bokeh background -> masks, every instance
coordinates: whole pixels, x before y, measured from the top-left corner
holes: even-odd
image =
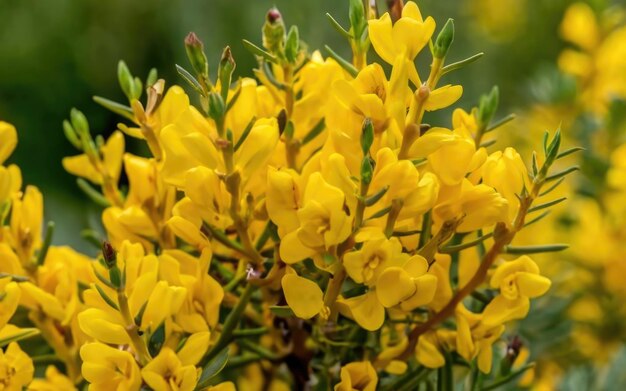
[[[578,187],[566,187],[568,196],[578,193],[580,199],[570,204],[580,221],[555,219],[541,230],[532,229],[523,239],[531,243],[535,235],[542,242],[563,237],[574,248],[559,259],[547,258],[540,265],[554,281],[554,294],[534,307],[531,317],[519,327],[519,334],[532,342],[533,359],[544,359],[540,375],[549,379],[558,375],[562,390],[626,389],[626,349],[622,348],[626,335],[626,291],[624,287],[626,240],[626,191],[618,199],[607,203],[600,197],[612,150],[626,138],[626,77],[615,77],[623,83],[622,122],[603,121],[605,112],[590,110],[578,94],[581,82],[558,71],[557,58],[568,45],[559,34],[560,22],[573,0],[417,0],[424,15],[432,15],[441,27],[448,16],[455,19],[456,35],[449,61],[456,61],[484,51],[485,55],[477,62],[446,77],[444,83],[462,84],[465,90],[459,105],[467,110],[476,105],[480,96],[497,84],[500,89],[500,107],[496,119],[511,113],[521,114],[516,126],[504,128],[498,138],[507,144],[514,141],[527,158],[529,149],[519,144],[525,140],[538,140],[543,129],[553,130],[564,120],[568,139],[587,147]],[[265,13],[271,6],[278,6],[287,25],[298,24],[301,38],[313,49],[328,45],[349,59],[349,45],[331,26],[325,15],[327,11],[345,26],[347,22],[348,0],[106,0],[0,0],[0,119],[14,123],[19,133],[19,146],[9,161],[21,166],[25,183],[37,185],[45,196],[45,218],[57,222],[54,244],[68,244],[84,252],[95,252],[79,234],[84,227],[99,228],[100,210],[89,203],[76,185],[74,178],[62,169],[61,158],[76,153],[64,137],[61,124],[73,106],[85,112],[94,133],[108,136],[121,120],[92,101],[93,94],[119,101],[124,100],[117,81],[117,62],[125,60],[133,74],[144,79],[153,66],[169,84],[183,84],[175,70],[175,64],[188,65],[182,40],[192,30],[204,41],[210,64],[217,64],[223,47],[230,44],[237,64],[236,75],[249,75],[256,59],[241,45],[242,36],[258,44]],[[626,15],[625,0],[585,0],[598,17],[610,20]],[[626,75],[626,62],[616,61],[615,75]],[[450,124],[450,112],[445,110],[435,123]],[[618,249],[603,259],[595,247]],[[592,132],[607,144],[602,148],[592,145]],[[140,146],[127,139],[127,148],[141,155]],[[417,60],[422,74],[427,73],[427,57]],[[617,138],[605,140],[612,127],[621,132]],[[623,148],[623,177],[626,190],[626,147]],[[626,42],[611,42],[616,47],[626,54]],[[582,259],[597,260],[596,265],[583,265]],[[380,12],[385,12],[385,0],[378,0]],[[621,208],[597,210],[613,203]],[[609,227],[605,214],[616,224]],[[567,225],[580,228],[565,230]]]
[[[211,62],[216,63],[224,46],[231,45],[237,64],[237,74],[248,74],[255,64],[254,56],[247,52],[241,43],[241,37],[258,42],[265,12],[274,5],[280,9],[287,24],[298,24],[301,38],[314,48],[328,44],[341,54],[349,55],[348,45],[330,25],[325,15],[328,11],[347,26],[347,0],[256,0],[252,1],[214,0],[159,0],[141,1],[57,0],[51,3],[32,0],[0,0],[0,118],[15,124],[19,132],[19,146],[11,160],[22,167],[25,182],[39,186],[45,195],[46,217],[57,222],[54,242],[86,248],[78,232],[86,225],[98,225],[99,213],[90,209],[71,176],[62,170],[61,158],[75,152],[63,136],[61,124],[73,106],[87,114],[93,132],[107,135],[114,130],[119,119],[93,102],[90,97],[97,95],[120,101],[123,96],[117,84],[116,67],[118,61],[124,58],[133,73],[144,78],[152,66],[171,84],[181,82],[175,71],[174,64],[188,65],[182,42],[188,31],[195,31],[204,42]],[[522,106],[530,99],[528,84],[538,69],[553,62],[563,44],[558,38],[557,27],[569,0],[471,0],[459,1],[421,0],[419,4],[425,15],[433,15],[441,26],[447,17],[455,18],[457,32],[454,57],[460,59],[483,50],[486,54],[478,63],[454,74],[455,82],[463,84],[465,89],[462,105],[468,107],[495,83],[502,91],[502,112]],[[379,1],[380,10],[385,11],[384,1]]]

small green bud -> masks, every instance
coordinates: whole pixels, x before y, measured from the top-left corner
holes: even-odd
[[[360,41],[367,26],[366,16],[362,0],[350,0],[349,9],[349,17],[351,28],[351,32],[353,36],[355,41]]]
[[[361,169],[361,182],[364,184],[369,185],[371,182],[373,174],[373,167],[371,159],[369,156],[364,156],[362,160]]]
[[[208,96],[208,115],[215,120],[218,121],[222,120],[225,114],[225,106],[224,101],[220,95],[215,92],[211,92]]]
[[[300,48],[299,34],[297,26],[291,26],[291,27],[287,36],[285,47],[285,56],[288,62],[292,63],[296,62],[297,58]]]
[[[75,131],[69,121],[65,120],[63,122],[63,130],[65,135],[68,140],[74,147],[78,149],[82,149],[82,145]]]
[[[369,156],[369,151],[374,140],[374,127],[372,123],[371,119],[367,118],[364,121],[362,128],[361,140],[361,146],[364,156]]]
[[[271,8],[266,15],[266,20],[263,26],[262,31],[263,45],[271,54],[281,54],[285,44],[286,35],[285,34],[285,26],[281,15],[277,8]]]
[[[146,86],[148,87],[152,87],[157,81],[158,77],[158,73],[156,68],[152,68],[149,72],[149,73],[146,80]]]
[[[102,244],[102,253],[105,264],[108,269],[110,269],[117,265],[117,253],[110,242],[105,240]]]
[[[434,45],[433,54],[435,58],[441,59],[445,58],[452,43],[454,39],[454,21],[450,17],[438,35]]]
[[[133,90],[133,98],[138,100],[141,96],[143,87],[143,83],[139,77],[134,77]]]
[[[488,94],[481,96],[479,104],[478,113],[478,120],[481,125],[486,127],[490,122],[493,118],[498,107],[499,103],[499,88],[495,85]]]
[[[184,40],[186,52],[191,65],[194,70],[197,74],[202,76],[208,79],[208,63],[207,58],[204,52],[204,46],[201,40],[197,36],[194,32],[190,32]]]
[[[70,113],[71,124],[77,135],[83,140],[89,137],[89,125],[87,120],[84,114],[80,111],[74,108],[73,108]]]
[[[135,85],[133,77],[128,68],[126,64],[122,59],[118,63],[118,81],[121,88],[124,93],[127,97],[130,102],[135,96]]]
[[[232,80],[232,77],[236,64],[232,56],[231,50],[229,46],[226,46],[223,51],[218,71],[218,76],[220,81],[221,87],[221,95],[223,102],[226,102],[228,94]]]

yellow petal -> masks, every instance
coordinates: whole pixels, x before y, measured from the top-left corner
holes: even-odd
[[[422,335],[418,340],[418,343],[416,349],[416,357],[419,363],[429,368],[437,368],[442,367],[445,363],[445,359],[433,340],[426,335]]]
[[[547,292],[551,285],[551,281],[547,278],[537,274],[529,273],[525,272],[521,272],[516,275],[516,282],[519,289],[521,295],[531,298],[537,297],[542,295]]]
[[[86,179],[90,181],[95,184],[102,184],[102,177],[101,173],[96,170],[91,163],[89,159],[86,154],[82,154],[76,156],[66,157],[62,159],[62,164],[65,170],[69,173]]]
[[[360,296],[340,300],[341,305],[347,307],[349,315],[363,328],[369,331],[375,331],[381,328],[384,322],[385,316],[385,310],[382,304],[378,300],[374,291],[370,291],[365,294]]]
[[[385,307],[389,308],[399,304],[404,300],[412,296],[416,291],[416,287],[414,282],[410,275],[406,271],[399,267],[389,267],[382,272],[376,283],[376,295],[381,304]]]
[[[17,134],[16,130],[14,126],[4,121],[0,121],[0,164],[3,164],[6,160],[11,154],[15,148],[17,144]]]
[[[527,315],[530,308],[530,300],[526,297],[520,297],[515,300],[508,300],[503,296],[499,295],[488,304],[483,312],[483,324],[486,326],[496,326],[501,325],[511,320],[522,319]]]
[[[378,19],[370,19],[368,22],[368,32],[370,40],[377,54],[385,61],[390,64],[392,64],[397,54],[392,38],[392,22],[388,13],[386,13]]]
[[[205,354],[210,344],[210,334],[207,330],[206,332],[199,332],[192,335],[186,340],[185,344],[177,353],[180,360],[183,365],[196,365]]]
[[[429,96],[424,105],[424,109],[427,111],[432,111],[441,109],[449,106],[456,102],[461,96],[463,92],[463,87],[459,85],[447,85],[442,87],[438,88],[431,92]]]
[[[315,316],[322,310],[323,305],[323,293],[317,284],[310,280],[299,276],[295,274],[287,274],[282,278],[281,283],[287,303],[296,315],[303,319],[309,319]]]

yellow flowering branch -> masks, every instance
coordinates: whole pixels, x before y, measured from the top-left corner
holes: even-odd
[[[543,185],[554,177],[554,175],[548,176],[548,171],[552,164],[557,158],[560,145],[560,131],[557,131],[551,145],[545,147],[546,153],[546,160],[541,169],[535,175],[530,192],[524,191],[519,198],[520,202],[518,211],[515,218],[510,227],[503,223],[498,223],[493,232],[494,243],[487,253],[483,256],[480,266],[474,275],[466,285],[458,291],[444,307],[425,322],[413,328],[409,335],[409,344],[401,356],[405,360],[415,350],[419,337],[454,314],[457,307],[466,297],[472,294],[484,281],[490,268],[501,253],[505,252],[508,245],[512,242],[516,235],[525,225],[525,218],[535,199],[540,195],[540,191]]]

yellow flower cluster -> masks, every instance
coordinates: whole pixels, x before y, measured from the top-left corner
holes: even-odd
[[[233,79],[234,59],[226,47],[213,80],[201,43],[193,33],[184,41],[193,70],[177,69],[199,97],[197,108],[180,86],[167,87],[152,71],[144,84],[120,62],[118,77],[128,105],[97,97],[96,101],[126,119],[107,139],[92,137],[87,119],[75,109],[63,132],[80,153],[62,160],[66,170],[79,177],[78,186],[103,207],[102,222],[107,236],[97,261],[63,247],[50,247],[51,225],[41,240],[43,198],[33,186],[22,191],[19,171],[15,166],[0,167],[1,335],[2,347],[0,382],[10,389],[69,389],[89,383],[89,390],[163,390],[230,389],[252,383],[248,378],[262,369],[265,384],[278,389],[316,384],[341,390],[372,390],[426,379],[430,368],[443,368],[452,383],[452,367],[460,362],[485,374],[493,372],[493,345],[502,339],[508,323],[526,317],[531,299],[545,294],[551,285],[528,254],[565,248],[559,245],[525,247],[511,245],[517,233],[532,222],[527,215],[551,205],[533,203],[551,191],[566,173],[551,173],[550,168],[559,157],[560,132],[545,141],[543,158],[535,156],[530,172],[514,148],[490,151],[491,142],[482,140],[499,125],[492,121],[498,105],[498,89],[483,97],[473,110],[453,109],[450,128],[427,125],[428,113],[450,107],[462,96],[462,86],[439,83],[451,72],[470,62],[445,63],[455,34],[452,19],[434,36],[436,25],[432,17],[423,18],[414,1],[379,17],[357,0],[350,2],[350,29],[334,24],[349,40],[354,54],[352,64],[331,51],[327,59],[319,52],[309,53],[294,26],[287,30],[278,10],[269,10],[263,29],[263,47],[243,41],[260,60],[254,78]],[[43,378],[33,379],[33,361],[14,341],[39,333],[64,372],[50,365]],[[517,345],[490,377],[474,376],[493,385],[507,377],[520,349]],[[0,128],[0,164],[16,145],[16,130],[3,122]],[[125,151],[125,136],[145,140],[150,157],[139,156]],[[20,329],[7,323],[20,303],[34,327]],[[431,52],[432,60],[429,75],[422,80],[414,60]],[[367,62],[369,45],[385,63]]]

